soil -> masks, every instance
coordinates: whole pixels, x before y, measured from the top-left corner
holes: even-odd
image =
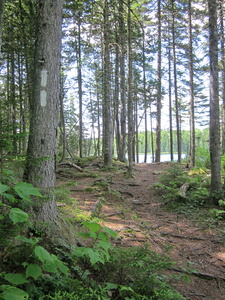
[[[211,227],[207,226],[206,222],[199,222],[186,218],[182,215],[167,211],[158,198],[152,185],[159,180],[159,176],[168,165],[166,163],[136,164],[134,167],[133,178],[125,177],[126,169],[118,171],[104,172],[99,172],[99,163],[93,164],[86,169],[90,172],[97,172],[101,176],[96,178],[90,177],[83,177],[81,173],[77,170],[80,176],[75,178],[77,185],[70,187],[71,197],[75,198],[77,207],[88,214],[96,215],[103,221],[104,225],[109,227],[117,232],[119,237],[115,243],[124,247],[142,246],[147,242],[152,250],[158,253],[165,253],[176,263],[174,267],[165,271],[166,275],[188,275],[190,282],[183,279],[176,281],[171,279],[169,283],[177,289],[186,299],[195,300],[220,300],[225,299],[225,239],[221,233],[225,230],[225,221],[219,221],[218,226]],[[108,186],[110,192],[108,198],[103,201],[99,189],[95,189],[96,186]],[[63,178],[63,172],[61,172],[58,181],[60,185],[64,180],[71,181],[71,178]],[[72,208],[71,203],[67,212],[69,215]],[[68,204],[65,203],[64,212]]]

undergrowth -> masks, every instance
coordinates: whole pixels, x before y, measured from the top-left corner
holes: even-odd
[[[215,222],[216,222],[225,218],[225,190],[222,190],[218,196],[219,202],[219,208],[214,206],[210,197],[210,177],[207,170],[208,164],[208,159],[203,160],[203,157],[200,161],[200,166],[196,167],[191,170],[186,169],[183,165],[176,163],[171,163],[170,165],[159,178],[159,182],[154,184],[154,189],[160,197],[163,202],[165,208],[181,213],[188,217],[194,218],[197,216],[201,217],[202,211],[207,218],[204,219],[210,220],[210,223]],[[184,185],[187,185],[188,187],[184,195],[181,194],[181,190]],[[209,223],[207,220],[206,223]]]
[[[137,299],[148,300],[180,300],[184,299],[178,292],[169,286],[167,277],[162,272],[174,264],[168,258],[150,251],[148,247],[135,247],[128,249],[112,246],[112,241],[117,238],[117,233],[109,228],[101,225],[93,220],[83,221],[81,237],[83,245],[74,248],[66,246],[56,247],[48,244],[48,250],[45,248],[42,235],[32,236],[29,233],[32,226],[29,221],[29,215],[23,210],[32,205],[32,194],[37,198],[43,198],[39,191],[31,185],[22,182],[14,184],[13,174],[6,174],[4,181],[0,183],[1,209],[0,219],[1,217],[0,229],[1,233],[5,233],[1,244],[0,261],[0,299],[7,300],[20,300],[24,299],[43,300],[77,300],[102,300],[112,299],[117,300],[133,300]],[[65,192],[59,192],[56,196],[62,200]]]

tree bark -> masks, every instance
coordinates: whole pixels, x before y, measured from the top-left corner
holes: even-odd
[[[189,45],[189,67],[190,87],[190,167],[194,167],[195,165],[195,112],[194,105],[195,107],[194,94],[194,81],[193,60],[193,54],[192,33],[192,13],[191,0],[189,0],[188,3],[188,25]]]
[[[126,160],[126,155],[125,157],[126,151],[126,107],[125,86],[125,44],[124,42],[125,38],[124,34],[125,30],[124,21],[124,4],[123,0],[119,0],[119,33],[120,55],[120,109],[120,152],[118,153],[118,157],[120,161],[125,162]]]
[[[1,54],[2,38],[2,34],[3,18],[4,14],[5,0],[1,0],[0,3],[0,54]]]
[[[130,9],[131,1],[129,0],[127,5],[128,7],[127,26],[128,36],[127,51],[128,71],[128,82],[127,86],[128,108],[128,173],[132,173],[134,157],[133,159],[133,141],[134,137],[133,120],[133,109],[132,88],[132,64],[131,53],[132,49],[131,44],[131,13]]]
[[[173,123],[172,106],[172,87],[171,64],[171,40],[169,35],[168,53],[168,74],[169,78],[168,81],[169,99],[169,121],[170,139],[170,158],[172,162],[174,160],[173,149]],[[170,36],[170,33],[169,34]]]
[[[110,67],[109,42],[109,13],[108,0],[104,0],[104,7],[103,11],[104,17],[104,34],[103,57],[103,93],[103,148],[104,166],[111,166],[112,162],[112,155],[111,134],[112,134],[111,129],[112,131],[111,122],[112,122],[111,117],[111,108],[110,85],[110,75],[109,71]]]
[[[79,104],[79,155],[82,159],[83,155],[83,109],[82,82],[82,67],[81,60],[82,62],[81,51],[81,21],[80,14],[79,12],[78,19],[78,36],[77,55],[77,63],[78,81],[78,86]]]
[[[161,58],[162,54],[161,47],[161,0],[158,0],[158,15],[157,13],[158,21],[158,60],[157,65],[158,63],[157,72],[157,107],[156,126],[156,155],[155,160],[156,162],[160,162],[161,148],[161,117],[162,95],[161,86],[162,68],[161,63],[162,59]]]
[[[211,171],[211,194],[214,204],[218,204],[218,197],[221,190],[221,175],[220,152],[220,134],[219,101],[219,92],[218,69],[218,43],[217,20],[217,0],[208,0],[209,20],[209,45],[210,67],[210,149]]]
[[[37,219],[47,222],[55,220],[57,216],[57,212],[55,199],[52,193],[52,189],[55,183],[56,147],[57,132],[60,91],[60,68],[61,46],[62,3],[62,0],[37,0],[37,16],[36,35],[35,56],[33,80],[33,97],[31,101],[30,114],[30,132],[28,144],[27,159],[26,168],[24,176],[26,180],[40,189],[47,199],[45,202],[35,205],[34,212]]]
[[[176,47],[175,28],[175,13],[174,0],[172,0],[172,26],[173,44],[173,56],[174,74],[174,87],[175,99],[176,117],[176,122],[177,140],[177,146],[178,158],[178,162],[182,161],[181,160],[181,139],[180,120],[180,110],[178,101],[178,97],[177,78],[177,70],[176,51]]]
[[[222,116],[222,154],[225,154],[225,45],[224,26],[224,17],[223,4],[223,0],[219,0],[219,5],[220,23],[220,45],[221,61],[222,71],[221,69],[222,77],[222,101],[223,105]]]

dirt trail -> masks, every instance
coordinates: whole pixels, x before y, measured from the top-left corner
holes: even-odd
[[[196,275],[189,275],[190,283],[187,283],[184,279],[177,281],[175,286],[171,280],[170,284],[174,286],[186,299],[195,300],[220,300],[225,299],[225,248],[224,244],[225,238],[221,236],[216,229],[205,229],[185,218],[176,214],[165,211],[160,203],[155,196],[153,188],[148,187],[158,180],[161,171],[166,167],[165,163],[156,163],[152,164],[139,164],[134,167],[134,179],[129,179],[125,178],[124,174],[107,173],[101,172],[101,179],[91,178],[82,178],[76,179],[78,184],[76,188],[71,189],[71,194],[78,202],[79,208],[88,212],[93,208],[97,201],[101,197],[96,191],[88,192],[84,190],[92,185],[105,180],[110,184],[110,188],[112,196],[104,202],[99,213],[99,218],[104,219],[105,225],[118,232],[119,238],[116,243],[125,247],[136,246],[140,246],[144,243],[149,242],[151,249],[159,253],[163,253],[168,251],[167,254],[176,264],[172,270],[168,270],[167,274],[181,275],[190,270],[195,270]],[[220,223],[220,229],[225,227],[225,223]],[[116,193],[117,197],[113,197],[113,193]],[[122,196],[118,199],[118,194]]]

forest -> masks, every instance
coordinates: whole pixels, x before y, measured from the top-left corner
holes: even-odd
[[[188,275],[225,281],[221,273],[210,274],[201,269],[194,271],[188,267],[175,268],[166,254],[167,245],[156,247],[153,238],[152,248],[125,244],[121,247],[116,246],[121,237],[118,226],[109,225],[107,215],[123,218],[131,218],[129,222],[145,231],[148,227],[140,225],[149,222],[148,216],[139,217],[138,209],[132,207],[135,198],[151,199],[160,199],[167,210],[188,219],[203,211],[208,217],[208,223],[216,230],[216,223],[221,222],[221,231],[214,234],[222,234],[225,211],[224,189],[225,155],[225,46],[224,23],[225,9],[224,0],[103,0],[0,0],[0,222],[0,299],[7,300],[38,299],[116,299],[152,299],[165,300],[198,299],[199,289],[192,298],[185,291],[185,285],[176,290],[176,285],[166,272],[170,271],[183,273],[178,281],[190,281]],[[92,209],[87,205],[96,197]],[[126,250],[131,258],[126,261]],[[216,297],[220,297],[220,291],[215,291]],[[210,299],[210,289],[205,299]],[[120,270],[121,263],[127,266]],[[144,233],[142,239],[146,241]]]

